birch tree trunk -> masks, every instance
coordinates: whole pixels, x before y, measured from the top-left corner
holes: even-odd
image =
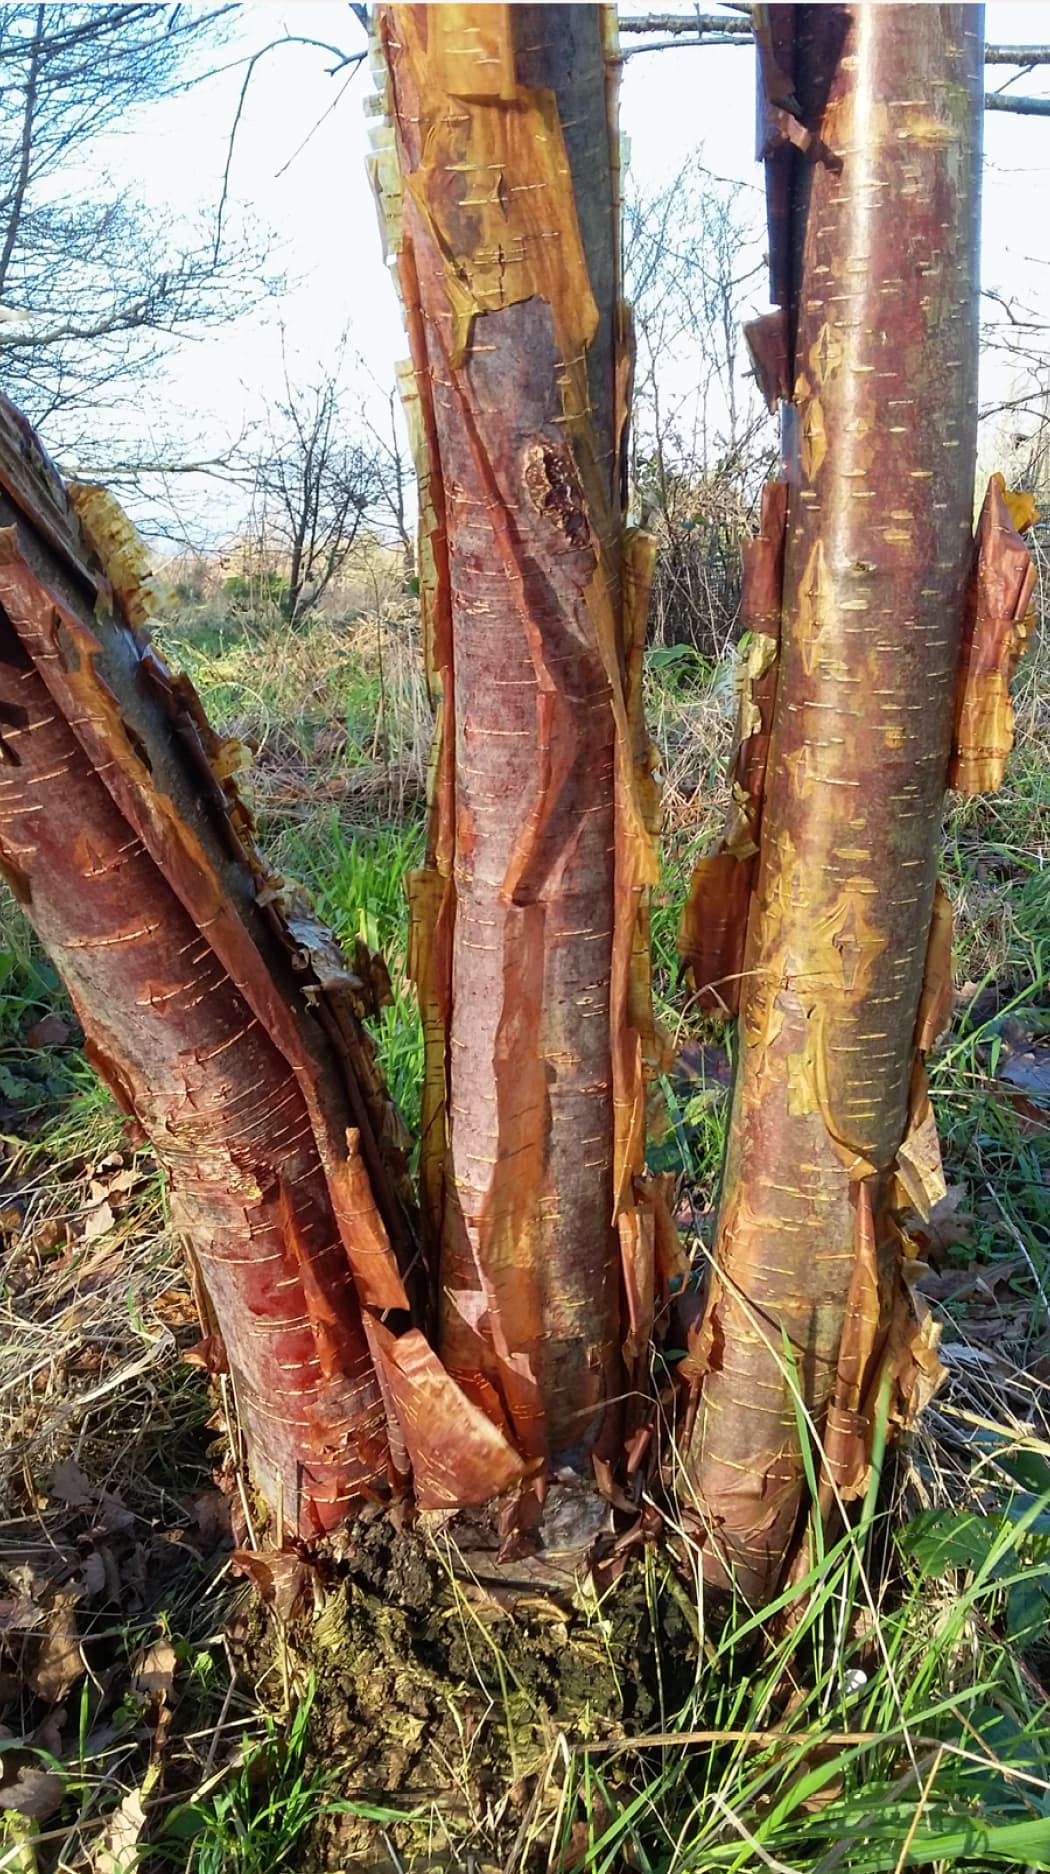
[[[83,1025],[90,1061],[151,1140],[168,1175],[172,1220],[189,1242],[206,1335],[199,1356],[212,1370],[230,1372],[254,1483],[283,1529],[310,1538],[416,1470],[424,1502],[480,1501],[517,1478],[519,1460],[445,1377],[418,1330],[406,1331],[414,1228],[402,1133],[361,1021],[386,990],[383,968],[362,948],[350,967],[301,899],[265,870],[232,778],[239,750],[213,736],[187,680],[173,680],[140,634],[150,600],[144,558],[124,515],[99,489],[65,489],[25,422],[0,402],[0,865],[62,975]]]
[[[939,818],[948,770],[971,544],[976,408],[982,9],[969,5],[759,8],[765,153],[770,157],[773,292],[786,301],[756,336],[760,373],[774,396],[791,389],[783,612],[757,870],[743,962],[740,1040],[712,1287],[689,1369],[703,1383],[688,1463],[707,1537],[709,1576],[760,1602],[772,1591],[805,1517],[802,1441],[814,1441],[824,1509],[864,1488],[874,1391],[888,1369],[906,1394],[934,1357],[904,1324],[900,1207],[936,1196],[939,1164],[921,1057],[946,1013],[945,918],[935,894]]]
[[[652,545],[623,529],[622,472],[630,351],[619,286],[617,156],[606,63],[607,20],[597,6],[382,6],[378,11],[394,147],[377,161],[377,179],[406,313],[413,364],[404,385],[416,432],[422,502],[421,561],[429,675],[441,704],[433,764],[428,866],[411,880],[414,966],[428,1039],[423,1168],[441,1357],[468,1394],[510,1434],[536,1479],[534,1519],[546,1469],[612,1450],[625,1428],[621,1399],[645,1359],[652,1314],[657,1197],[636,1184],[643,1171],[644,1083],[653,1048],[647,972],[646,893],[654,878],[652,760],[640,713],[641,652]]]

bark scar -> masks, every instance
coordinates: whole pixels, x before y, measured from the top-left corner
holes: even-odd
[[[530,446],[524,458],[523,479],[526,492],[533,507],[563,533],[571,546],[579,548],[588,544],[590,531],[584,508],[584,496],[570,450],[538,442]]]

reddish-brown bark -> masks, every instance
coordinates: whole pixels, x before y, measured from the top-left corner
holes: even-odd
[[[230,1373],[256,1486],[287,1528],[309,1537],[408,1472],[409,1453],[420,1462],[423,1499],[447,1503],[434,1450],[463,1458],[467,1501],[513,1482],[521,1464],[448,1382],[445,1426],[426,1420],[432,1389],[418,1382],[429,1352],[415,1329],[397,1339],[381,1319],[404,1326],[413,1232],[401,1134],[360,1019],[384,988],[382,970],[363,952],[350,970],[304,904],[264,870],[228,770],[237,752],[213,738],[190,686],[173,679],[128,623],[144,613],[142,569],[128,523],[98,490],[73,490],[82,525],[29,429],[3,405],[0,435],[0,864],[68,985],[96,1068],[150,1137],[169,1178],[173,1219],[190,1244],[205,1325],[204,1358]]]
[[[1007,492],[1002,476],[992,476],[979,519],[957,696],[949,785],[958,792],[970,795],[999,789],[1013,741],[1014,719],[1009,687],[1018,661],[1025,651],[1034,626],[1032,602],[1036,581],[1035,566],[1020,533],[1037,518],[1031,497]]]
[[[738,719],[729,772],[731,799],[719,845],[695,867],[680,922],[677,945],[701,1006],[735,1016],[739,1010],[747,920],[759,846],[765,779],[776,689],[781,616],[787,484],[777,480],[763,488],[760,532],[742,546],[741,647],[737,665]]]
[[[969,559],[975,425],[981,21],[977,7],[772,7],[763,23],[763,73],[777,73],[768,121],[788,145],[775,157],[771,212],[774,287],[791,282],[785,331],[797,425],[791,445],[783,624],[758,866],[744,961],[740,1039],[716,1257],[708,1305],[690,1365],[703,1386],[689,1465],[707,1535],[710,1574],[760,1601],[773,1587],[798,1530],[804,1474],[798,1418],[822,1441],[824,1506],[864,1487],[871,1388],[888,1361],[904,1386],[922,1390],[933,1356],[921,1339],[909,1353],[898,1278],[903,1244],[895,1207],[935,1194],[940,1166],[916,1040],[929,1045],[932,1002],[943,1008],[943,959],[926,967],[934,905],[938,820],[947,774]]]
[[[652,1313],[653,1218],[637,1207],[634,1181],[643,1171],[644,1071],[653,1051],[643,896],[653,878],[651,755],[641,724],[639,667],[649,549],[623,537],[619,476],[629,363],[619,299],[614,144],[607,104],[603,10],[587,6],[468,6],[379,8],[397,169],[380,160],[378,177],[413,350],[407,400],[414,411],[423,491],[422,564],[429,668],[440,697],[427,870],[412,880],[415,970],[429,1045],[423,1181],[432,1234],[442,1359],[536,1470],[613,1438],[628,1366],[646,1358],[636,1330]]]

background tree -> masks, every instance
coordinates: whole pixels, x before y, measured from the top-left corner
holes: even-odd
[[[129,192],[117,190],[98,165],[99,139],[181,84],[195,51],[212,47],[234,9],[223,5],[200,8],[159,5],[0,5],[0,149],[4,161],[0,205],[0,304],[8,314],[0,325],[4,387],[35,422],[46,424],[50,443],[85,471],[113,460],[113,402],[127,403],[130,387],[146,385],[175,337],[240,313],[259,288],[259,257],[231,242],[216,243],[214,226],[163,230]]]
[[[341,378],[340,356],[335,365],[305,387],[297,386],[285,369],[285,396],[274,406],[267,442],[255,466],[255,523],[270,548],[275,543],[286,566],[287,586],[284,607],[289,622],[294,624],[305,612],[318,604],[329,586],[344,571],[370,513],[399,492],[380,472],[375,444],[351,438],[351,424]]]
[[[402,553],[406,579],[415,577],[415,538],[411,524],[415,506],[414,472],[409,453],[403,442],[402,417],[398,392],[391,388],[386,397],[385,421],[381,426],[367,419],[364,428],[371,439],[373,472],[376,480],[378,508],[386,528],[393,533]]]
[[[757,212],[750,222],[737,192],[705,167],[701,151],[663,189],[645,193],[628,181],[624,203],[624,275],[631,306],[636,349],[631,436],[632,496],[659,540],[649,630],[655,643],[690,643],[707,658],[721,658],[733,636],[739,600],[739,548],[752,522],[761,484],[771,467],[772,428],[748,361],[742,333],[763,268]]]

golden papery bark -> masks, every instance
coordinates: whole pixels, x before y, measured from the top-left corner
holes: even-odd
[[[865,1487],[873,1392],[888,1367],[896,1377],[895,1413],[902,1414],[937,1381],[931,1331],[910,1325],[901,1272],[907,1249],[896,1213],[909,1202],[925,1206],[943,1189],[921,1058],[946,1010],[945,917],[935,894],[939,817],[947,776],[970,558],[977,354],[977,235],[981,108],[981,11],[974,6],[828,6],[763,8],[759,41],[771,181],[772,280],[787,301],[766,327],[784,343],[794,406],[786,431],[789,484],[781,641],[757,866],[743,965],[740,1035],[716,1253],[706,1312],[686,1366],[702,1392],[688,1463],[704,1528],[709,1576],[761,1602],[773,1590],[805,1517],[801,1436],[819,1443],[823,1509]],[[776,390],[778,345],[764,341],[766,388]]]

